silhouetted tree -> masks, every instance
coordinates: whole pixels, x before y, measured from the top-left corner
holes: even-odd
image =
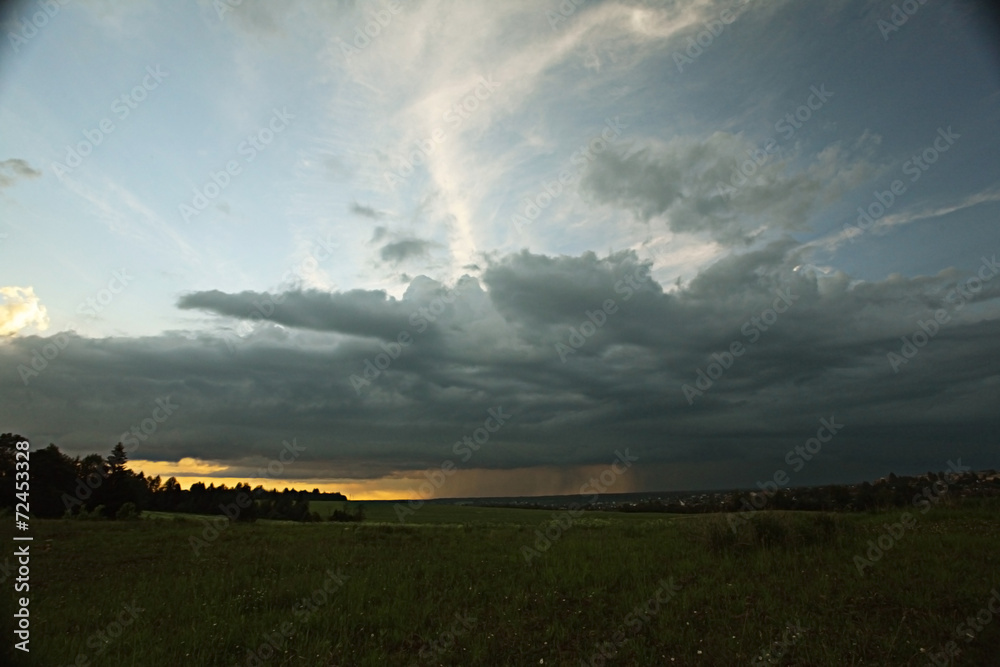
[[[0,493],[2,497],[0,501],[0,507],[13,507],[16,501],[15,494],[16,467],[15,463],[16,459],[17,443],[26,439],[21,436],[11,433],[5,433],[0,436]]]
[[[74,487],[76,480],[75,461],[61,452],[54,443],[44,449],[33,452],[31,458],[31,514],[41,518],[59,518],[66,512],[62,497],[66,490]]]

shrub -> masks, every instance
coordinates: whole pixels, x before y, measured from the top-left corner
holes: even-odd
[[[783,548],[795,548],[836,543],[855,530],[840,517],[826,513],[790,514],[759,511],[748,515],[741,515],[735,527],[724,514],[706,520],[701,530],[700,539],[711,550],[717,552]]]
[[[102,520],[107,518],[105,515],[105,505],[98,505],[89,512],[84,508],[80,508],[79,512],[74,517],[81,520]]]
[[[140,511],[134,502],[125,502],[119,509],[115,516],[116,519],[121,520],[134,520],[139,518],[141,514],[141,509]]]
[[[360,503],[356,505],[354,514],[352,514],[347,511],[347,503],[343,504],[344,509],[338,510],[334,510],[328,518],[329,521],[344,522],[359,522],[365,519],[364,505]]]
[[[766,548],[788,545],[792,540],[795,531],[791,530],[786,516],[779,517],[769,513],[764,513],[754,517],[751,524],[754,530],[754,540],[758,546]]]

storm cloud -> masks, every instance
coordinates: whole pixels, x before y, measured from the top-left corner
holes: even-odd
[[[171,333],[147,338],[94,340],[64,333],[65,348],[24,386],[18,368],[31,368],[32,355],[57,338],[23,337],[0,346],[3,403],[16,418],[10,426],[76,450],[110,445],[166,397],[180,407],[144,447],[142,457],[169,460],[193,457],[239,465],[292,437],[308,447],[296,471],[305,478],[386,476],[437,466],[463,434],[482,422],[487,409],[501,407],[513,416],[490,447],[477,454],[476,468],[499,469],[597,464],[618,446],[629,446],[646,464],[694,465],[703,484],[746,483],[727,471],[734,463],[757,468],[781,466],[784,451],[808,438],[818,419],[834,417],[845,426],[823,464],[825,476],[872,474],[902,457],[925,469],[957,456],[986,462],[992,454],[1000,373],[997,263],[985,256],[979,277],[948,269],[936,275],[863,282],[844,274],[797,270],[801,248],[787,239],[713,263],[682,289],[664,289],[631,250],[608,255],[549,256],[525,252],[493,258],[479,279],[467,276],[452,286],[418,276],[399,301],[378,292],[198,293],[182,297],[179,306],[250,321],[255,302],[277,304],[235,348],[216,335]],[[366,364],[390,348],[403,332],[410,337],[386,369],[362,385]]]

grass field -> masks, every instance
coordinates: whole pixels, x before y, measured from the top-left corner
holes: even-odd
[[[32,524],[30,655],[12,650],[13,557],[6,557],[3,662],[20,665],[346,665],[928,665],[930,654],[942,651],[964,621],[986,607],[1000,580],[1000,504],[983,502],[911,512],[917,518],[862,575],[854,563],[903,511],[859,515],[769,514],[756,516],[734,536],[723,516],[628,515],[596,512],[552,524],[553,512],[427,505],[400,526],[389,505],[371,505],[366,523],[293,524],[276,522],[224,525],[212,541],[203,521],[160,516],[132,522],[36,521]],[[993,665],[1000,651],[1000,618],[977,626],[965,624],[957,664]],[[11,517],[4,517],[2,536],[11,545]],[[539,547],[527,564],[524,547]],[[535,533],[548,530],[549,547]]]

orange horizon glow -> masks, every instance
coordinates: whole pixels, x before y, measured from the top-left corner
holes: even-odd
[[[550,466],[501,470],[475,468],[455,469],[446,478],[439,468],[425,471],[409,471],[368,479],[347,478],[245,477],[224,475],[232,467],[219,462],[185,458],[177,462],[142,460],[131,460],[127,466],[136,472],[142,471],[148,477],[160,476],[163,481],[173,476],[184,490],[196,483],[232,486],[243,483],[281,491],[285,488],[308,491],[340,492],[350,500],[406,500],[485,497],[525,497],[587,493],[580,488],[609,470],[608,465],[571,466],[562,468]],[[627,493],[643,488],[644,473],[653,472],[649,467],[640,472],[637,466],[615,477],[614,483],[606,488],[605,493]],[[680,467],[675,466],[670,477],[683,477]],[[435,478],[439,483],[435,485],[429,482]]]
[[[393,491],[377,480],[369,482],[361,482],[354,480],[326,480],[293,478],[216,476],[209,473],[228,470],[230,466],[188,457],[176,462],[144,460],[133,460],[128,462],[127,467],[137,473],[142,471],[147,478],[160,476],[163,481],[172,477],[176,479],[182,489],[189,490],[194,483],[224,485],[231,488],[239,484],[248,484],[252,487],[262,486],[267,490],[275,489],[280,491],[285,488],[309,491],[316,489],[326,493],[340,492],[350,500],[396,500],[405,496],[405,490]]]

